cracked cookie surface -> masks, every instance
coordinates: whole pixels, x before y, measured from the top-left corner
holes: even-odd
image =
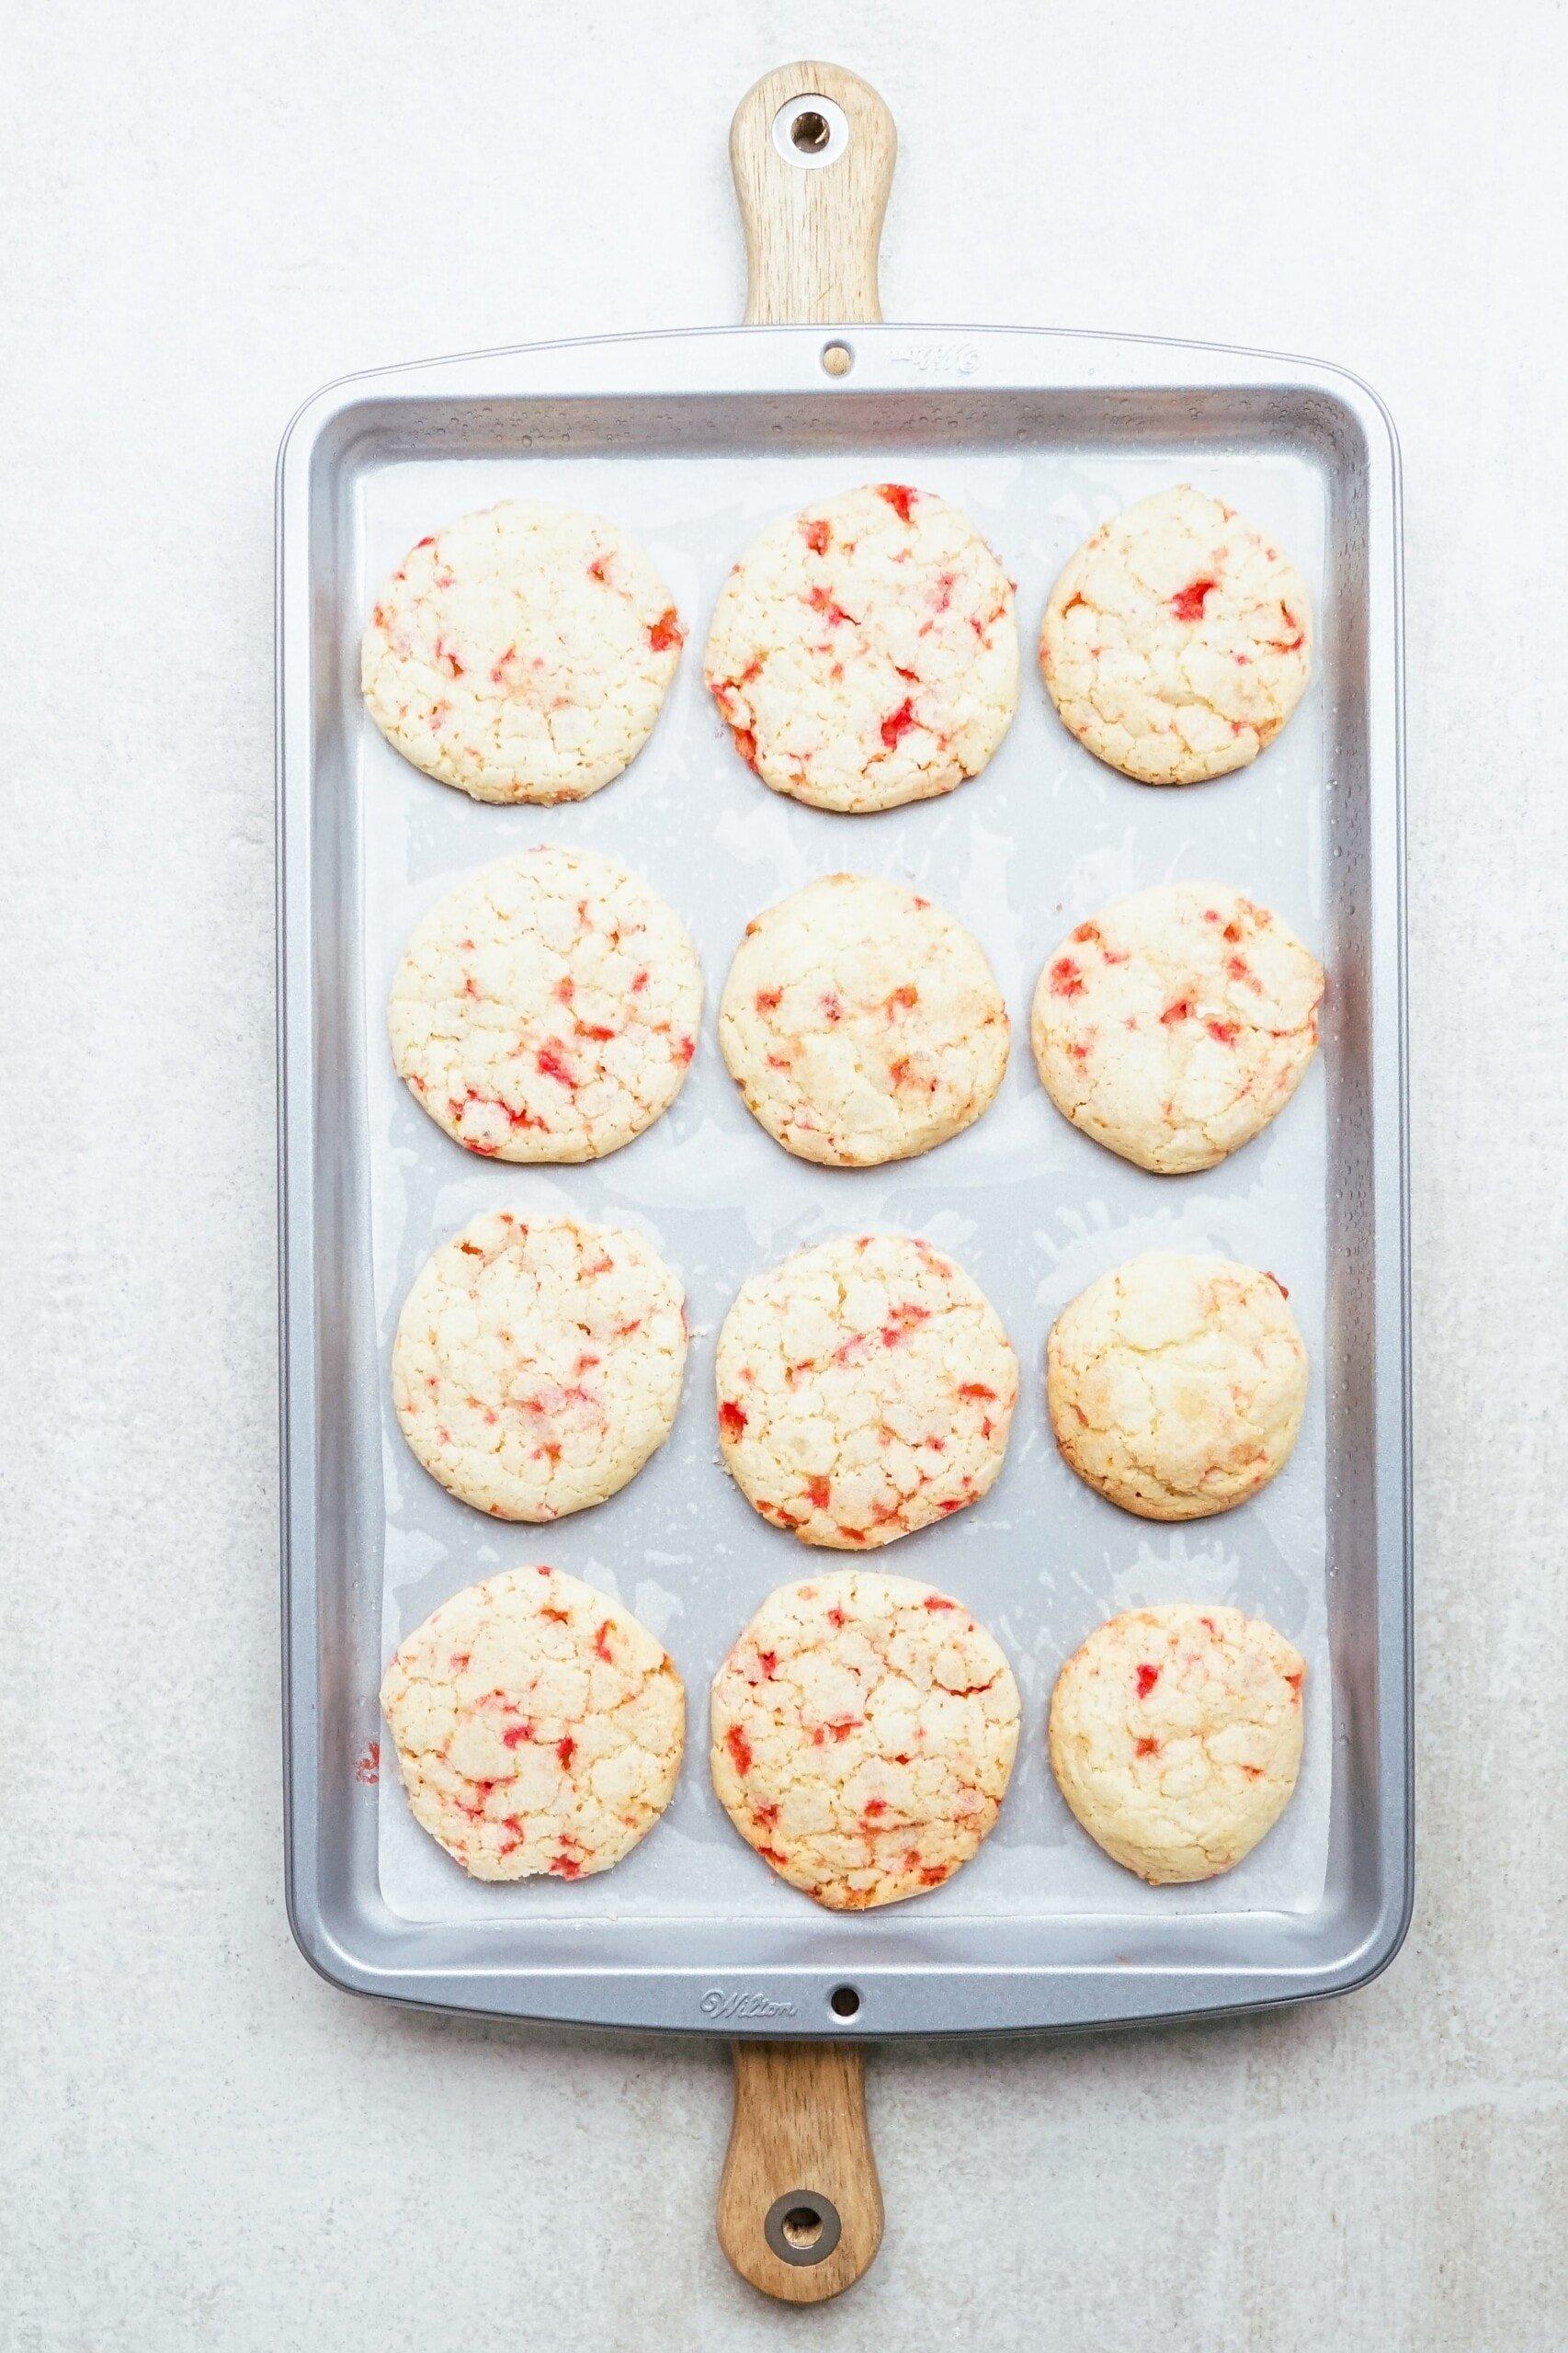
[[[1311,606],[1301,574],[1265,535],[1221,502],[1184,483],[1133,504],[1101,526],[1070,559],[1047,600],[1039,653],[1045,684],[1067,729],[1096,756],[1141,783],[1180,785],[1216,777],[1247,765],[1283,726],[1300,701],[1311,671]]]
[[[512,1162],[574,1163],[597,1158],[620,1148],[656,1120],[678,1094],[693,1058],[701,1012],[701,977],[696,950],[682,923],[662,897],[616,861],[592,851],[541,845],[480,869],[450,891],[417,925],[395,972],[389,1006],[389,1033],[395,1067],[425,1110],[468,1151]]]
[[[535,501],[513,500],[466,515],[418,542],[381,588],[361,642],[361,687],[369,712],[390,743],[420,770],[483,801],[552,804],[583,799],[622,773],[650,734],[676,667],[684,633],[669,590],[642,546],[608,519]]]
[[[957,1265],[920,1240],[883,1233],[839,1239],[801,1252],[744,1285],[721,1328],[715,1362],[719,1427],[724,1464],[758,1513],[809,1544],[841,1550],[874,1550],[982,1498],[1000,1471],[1017,1390],[1017,1360],[1000,1319],[982,1291]]]
[[[1055,1686],[1049,1718],[1050,1761],[1065,1800],[1081,1825],[1113,1859],[1153,1885],[1199,1881],[1229,1870],[1255,1847],[1281,1815],[1296,1786],[1302,1749],[1304,1661],[1274,1628],[1233,1608],[1193,1604],[1131,1609],[1102,1624],[1065,1665]]]
[[[997,1643],[960,1604],[916,1581],[852,1569],[779,1588],[767,1597],[714,1678],[710,1705],[710,1765],[715,1790],[739,1833],[780,1876],[829,1909],[858,1909],[896,1902],[937,1887],[972,1857],[995,1823],[1016,1754],[1021,1704],[1014,1677]]]
[[[392,1352],[392,1389],[396,1414],[411,1449],[431,1475],[458,1498],[497,1518],[543,1523],[599,1503],[626,1484],[666,1438],[678,1408],[687,1347],[683,1290],[671,1270],[639,1233],[572,1220],[494,1212],[475,1219],[426,1260],[402,1309]]]
[[[1061,1313],[1047,1345],[1047,1401],[1057,1444],[1074,1472],[1109,1500],[1143,1518],[1176,1521],[1208,1516],[1245,1502],[1278,1474],[1294,1445],[1304,1406],[1308,1367],[1305,1347],[1278,1278],[1236,1261],[1153,1251],[1129,1261],[1096,1279]]]
[[[1074,930],[1041,972],[1033,1004],[1030,1039],[1042,1083],[1057,1106],[1075,1126],[1124,1158],[1156,1173],[1181,1174],[1210,1168],[1260,1131],[1291,1097],[1316,1050],[1324,973],[1316,960],[1271,912],[1222,885],[1177,883],[1160,886],[1111,903]]]
[[[1012,583],[969,518],[931,493],[888,483],[857,489],[771,524],[734,567],[717,602],[705,654],[704,676],[742,756],[771,789],[819,808],[859,814],[946,793],[984,767],[1006,732],[1017,702],[1019,653]]]
[[[954,1135],[978,1119],[994,1096],[1006,1064],[1009,1031],[1006,1008],[983,949],[969,930],[908,887],[875,878],[839,873],[821,878],[752,921],[733,960],[720,1006],[719,1037],[724,1059],[753,1116],[795,1156],[828,1166],[869,1166],[917,1154]]]
[[[483,1881],[511,1881],[545,1874],[571,1880],[605,1870],[626,1855],[657,1821],[674,1791],[684,1744],[685,1699],[681,1679],[663,1648],[621,1605],[576,1579],[547,1566],[527,1566],[489,1579],[453,1597],[403,1642],[387,1669],[380,1696],[414,1817],[469,1874]]]

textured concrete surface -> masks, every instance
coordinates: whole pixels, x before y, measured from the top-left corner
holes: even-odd
[[[1563,532],[1564,16],[1551,0],[1413,12],[1391,0],[1156,9],[1139,0],[831,0],[660,9],[443,0],[10,2],[0,13],[0,508],[4,514],[4,1318],[6,1984],[0,2008],[0,2345],[9,2348],[439,2348],[513,2335],[541,2347],[979,2345],[1555,2353],[1564,2340],[1562,1546],[1550,1434],[1562,1401]],[[733,99],[766,65],[813,50],[866,70],[892,101],[904,142],[883,267],[889,313],[1129,327],[1327,353],[1366,372],[1394,407],[1407,460],[1420,1582],[1420,1906],[1403,1958],[1360,1997],[1265,2022],[1059,2046],[907,2050],[876,2061],[873,2103],[891,2221],[878,2269],[845,2302],[806,2321],[765,2307],[727,2273],[709,2223],[728,2109],[721,2052],[388,2016],[328,1991],[293,1952],[281,1909],[277,1738],[271,988],[270,462],[283,419],[318,380],[376,361],[537,335],[738,317],[741,267],[722,139]]]

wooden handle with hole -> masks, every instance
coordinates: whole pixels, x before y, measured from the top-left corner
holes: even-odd
[[[848,324],[881,320],[877,256],[896,152],[896,129],[886,105],[870,86],[845,68],[801,61],[767,74],[749,91],[735,112],[729,138],[732,165],[744,231],[748,267],[747,324]],[[775,142],[774,123],[790,102],[814,96],[842,108],[848,132],[842,153],[818,168],[788,157]]]
[[[877,2254],[884,2224],[881,2194],[865,2115],[863,2052],[854,2044],[745,2042],[733,2044],[734,2114],[718,2200],[718,2236],[732,2265],[753,2286],[776,2299],[801,2304],[826,2301],[861,2278]]]

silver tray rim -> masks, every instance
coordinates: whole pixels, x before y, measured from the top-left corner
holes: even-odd
[[[554,340],[396,363],[333,379],[302,402],[282,437],[276,474],[276,715],[280,1491],[284,1817],[287,1916],[302,1956],[334,1987],[418,2007],[619,2029],[879,2040],[914,2035],[1064,2030],[1239,2014],[1328,1997],[1369,1984],[1399,1953],[1414,1908],[1413,1544],[1408,1130],[1404,672],[1401,459],[1394,420],[1371,385],[1339,365],[1246,347],[1084,330],[925,323],[765,327],[718,326]],[[313,775],[309,529],[312,480],[322,446],[358,407],[383,402],[650,399],[692,394],[864,395],[1231,393],[1271,388],[1319,395],[1358,430],[1365,447],[1369,731],[1381,738],[1370,820],[1385,858],[1385,886],[1371,905],[1369,948],[1378,1009],[1372,1048],[1377,1677],[1374,1881],[1369,1898],[1292,1959],[1261,1965],[878,1961],[849,1938],[803,1965],[758,1962],[725,1972],[664,1950],[642,1963],[519,1967],[415,1958],[403,1924],[379,1927],[333,1905],[321,1879],[315,1417],[318,1332],[310,1279],[316,1243],[312,914],[309,847]],[[820,357],[830,341],[851,346],[851,373],[830,379]],[[861,2007],[846,2020],[829,2006],[833,1989],[853,1978]],[[678,1945],[679,1923],[649,1942]]]

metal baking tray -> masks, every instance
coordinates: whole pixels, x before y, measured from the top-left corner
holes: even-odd
[[[818,326],[648,335],[483,353],[356,375],[319,392],[289,428],[278,472],[280,1051],[286,1757],[290,1918],[306,1957],[343,1987],[443,2009],[775,2038],[1062,2028],[1260,2007],[1358,1986],[1398,1949],[1411,1902],[1410,1547],[1404,1129],[1400,524],[1397,444],[1376,395],[1332,366],[1213,346],[1046,331],[869,324],[840,332],[853,364],[832,375]],[[956,1592],[1001,1639],[1023,1688],[1026,1732],[1000,1826],[973,1863],[929,1898],[868,1915],[826,1915],[771,1876],[733,1834],[708,1785],[704,1696],[718,1661],[765,1593],[821,1561],[751,1513],[718,1462],[711,1386],[713,1333],[744,1276],[818,1238],[878,1223],[929,1234],[981,1280],[1019,1349],[1024,1382],[1006,1470],[985,1502],[878,1555],[880,1564]],[[970,511],[1017,578],[1026,662],[1017,720],[989,769],[949,798],[872,818],[841,819],[770,796],[739,762],[699,681],[707,616],[730,563],[766,518],[863,480],[914,479]],[[671,1113],[626,1151],[584,1169],[509,1168],[467,1156],[424,1118],[390,1070],[382,1013],[392,965],[414,919],[461,872],[535,840],[585,843],[620,857],[671,898],[698,939],[709,995],[697,1063]],[[422,532],[472,507],[525,493],[607,511],[636,531],[670,579],[691,638],[652,742],[622,779],[571,809],[481,808],[402,763],[361,712],[356,646],[373,585]],[[541,1557],[619,1594],[670,1648],[689,1692],[687,1759],[670,1813],[622,1866],[588,1882],[474,1886],[411,1824],[393,1770],[373,1779],[383,1658],[440,1598],[495,1569]],[[673,1438],[621,1495],[546,1529],[496,1526],[444,1495],[413,1462],[390,1415],[386,1356],[400,1300],[426,1252],[480,1208],[517,1203],[641,1223],[684,1279],[695,1338]],[[1006,991],[1015,1033],[1004,1091],[974,1129],[919,1161],[849,1174],[793,1162],[747,1116],[717,1053],[713,1009],[746,918],[816,873],[845,868],[914,879],[977,931]],[[1206,1176],[1166,1179],[1131,1169],[1070,1128],[1038,1087],[1027,1040],[1028,995],[1046,951],[1104,898],[1166,878],[1222,879],[1278,907],[1329,968],[1323,1052],[1296,1099],[1263,1137]],[[1097,521],[1133,496],[1188,478],[1262,521],[1304,568],[1318,612],[1317,675],[1292,724],[1252,768],[1185,791],[1142,789],[1098,765],[1061,729],[1030,658],[1041,605],[1062,561]],[[1114,1608],[1167,1597],[1227,1599],[1271,1617],[1310,1658],[1306,1762],[1296,1801],[1273,1836],[1229,1877],[1190,1889],[1148,1891],[1097,1853],[1068,1817],[1044,1756],[1044,1711],[1057,1665]],[[1043,1412],[1042,1342],[1056,1311],[1097,1272],[1156,1243],[1234,1253],[1285,1278],[1313,1359],[1307,1422],[1286,1472],[1242,1510],[1174,1529],[1129,1518],[1083,1488],[1057,1458]]]

